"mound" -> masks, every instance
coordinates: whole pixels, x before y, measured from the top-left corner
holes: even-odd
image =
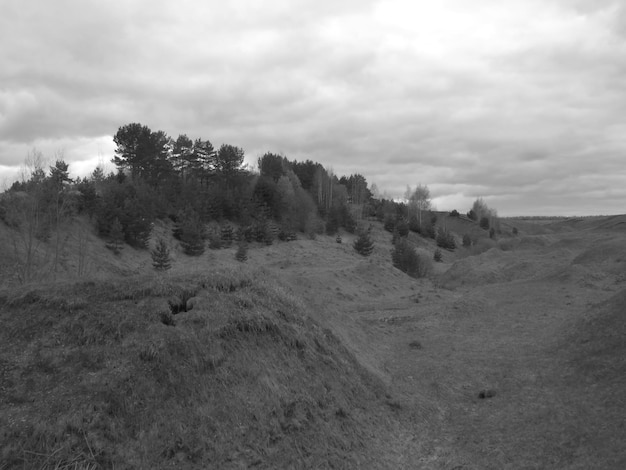
[[[626,288],[596,306],[576,325],[573,335],[579,340],[580,348],[577,355],[580,359],[582,367],[589,367],[589,371],[595,374],[600,370],[591,364],[597,364],[606,374],[611,374],[615,378],[620,377],[626,380]],[[603,358],[610,359],[610,364],[601,364]]]
[[[521,237],[520,241],[517,247],[521,249],[534,249],[540,247],[544,247],[548,246],[553,243],[553,239],[549,236],[545,235],[530,235]]]
[[[504,281],[503,276],[503,268],[504,260],[510,256],[495,247],[481,254],[465,258],[454,263],[446,272],[439,276],[437,283],[443,287],[451,289],[462,286],[474,286],[499,282]]]
[[[571,262],[576,265],[601,267],[606,271],[614,273],[624,272],[626,267],[626,247],[621,240],[612,240],[597,244],[591,248],[584,251]]]
[[[386,467],[381,449],[394,441],[382,384],[364,370],[331,332],[310,319],[302,302],[267,279],[261,280],[241,273],[225,272],[211,275],[165,278],[145,277],[98,283],[93,282],[28,290],[19,294],[5,293],[0,318],[5,327],[0,334],[0,418],[2,443],[0,467],[119,468],[238,468],[256,466],[263,468],[323,467],[327,468]],[[193,311],[172,315],[166,299],[196,297]]]

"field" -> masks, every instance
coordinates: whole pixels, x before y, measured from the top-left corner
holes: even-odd
[[[16,287],[6,283],[0,294],[0,468],[271,468],[506,469],[626,469],[626,216],[577,219],[533,220],[503,219],[500,240],[482,239],[475,247],[446,251],[426,279],[412,279],[390,265],[391,235],[373,221],[374,254],[364,259],[351,248],[355,237],[345,233],[341,244],[327,236],[251,247],[246,264],[234,261],[234,248],[208,251],[198,259],[176,253],[172,270],[163,275],[152,272],[148,253],[126,248],[119,259],[100,247],[92,236],[88,271],[77,280],[71,274],[77,261],[68,255],[65,272],[56,282]],[[169,305],[182,305],[193,296],[193,309],[174,314]],[[434,242],[415,238],[421,250],[435,252]]]

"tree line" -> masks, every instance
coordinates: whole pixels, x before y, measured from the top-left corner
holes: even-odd
[[[214,145],[206,138],[190,138],[184,133],[174,139],[161,130],[154,131],[138,122],[120,126],[113,138],[116,148],[113,160],[116,170],[106,175],[101,167],[96,167],[88,177],[70,179],[68,165],[61,156],[46,171],[43,155],[33,151],[27,158],[25,175],[0,196],[0,220],[16,230],[15,249],[21,254],[20,279],[26,282],[32,278],[38,248],[42,242],[53,242],[54,250],[53,262],[47,265],[56,271],[66,238],[61,237],[61,225],[79,214],[87,216],[110,249],[119,254],[124,244],[146,249],[156,219],[170,219],[174,224],[174,235],[188,255],[201,255],[207,244],[212,248],[238,240],[272,243],[276,238],[287,241],[296,238],[298,233],[311,237],[321,234],[336,235],[342,230],[353,234],[366,226],[360,222],[365,219],[378,219],[396,237],[401,238],[411,231],[436,239],[436,216],[432,210],[428,187],[419,185],[413,190],[407,189],[406,202],[374,198],[366,178],[358,173],[338,176],[318,162],[290,160],[286,156],[268,152],[258,158],[256,171],[246,166],[244,150],[232,144]],[[218,233],[207,233],[206,225],[214,220],[222,227]],[[483,206],[472,208],[478,218],[492,215]]]

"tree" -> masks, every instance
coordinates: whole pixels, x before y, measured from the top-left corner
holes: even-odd
[[[171,264],[170,251],[164,239],[159,238],[156,244],[156,248],[151,251],[151,255],[153,263],[153,267],[158,271],[165,271],[171,269]]]
[[[171,163],[168,159],[170,140],[164,132],[160,131],[153,132],[146,126],[136,123],[131,123],[119,128],[114,138],[114,142],[117,146],[115,152],[116,156],[112,160],[119,170],[128,169],[133,178],[142,177],[154,185],[161,181],[173,169]]]
[[[362,230],[357,239],[354,243],[353,246],[356,251],[363,256],[369,256],[373,251],[374,246],[373,242],[370,237],[369,231]]]
[[[233,177],[241,171],[245,155],[243,149],[237,147],[232,145],[222,144],[216,155],[215,165],[215,169],[218,175],[226,177]]]
[[[454,250],[456,247],[456,243],[454,237],[451,232],[440,226],[437,232],[436,242],[438,246],[445,249]]]
[[[61,228],[62,224],[71,214],[73,205],[76,202],[74,196],[78,195],[77,191],[70,191],[67,186],[73,181],[69,176],[69,165],[62,158],[56,160],[55,165],[50,167],[50,175],[44,184],[50,220],[55,224],[54,269],[55,273],[57,270],[61,252]]]
[[[258,159],[258,165],[261,176],[264,176],[270,178],[276,183],[285,173],[283,169],[283,163],[284,157],[268,152]]]
[[[427,185],[422,186],[421,184],[417,185],[410,197],[409,204],[414,210],[417,214],[418,220],[419,225],[421,226],[423,221],[422,218],[422,212],[431,210],[431,198],[429,189]]]
[[[417,278],[423,277],[427,275],[431,268],[430,260],[419,255],[418,254],[406,238],[399,238],[394,245],[392,252],[392,262],[394,266],[412,277]]]

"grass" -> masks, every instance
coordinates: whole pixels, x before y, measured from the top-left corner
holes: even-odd
[[[384,387],[367,373],[333,335],[310,319],[301,300],[260,276],[232,271],[199,276],[145,276],[115,281],[69,284],[52,288],[41,287],[6,295],[0,314],[5,327],[0,344],[5,399],[0,407],[3,446],[0,456],[0,468],[159,468],[168,466],[214,468],[234,468],[253,465],[263,468],[304,466],[325,467],[352,467],[361,456],[377,457],[364,446],[364,435],[374,431],[370,420],[384,407]],[[174,323],[164,324],[168,297],[192,290],[200,301],[193,311],[176,315]]]
[[[605,239],[590,232],[527,236],[529,229],[520,225],[519,245],[510,250],[487,238],[473,251],[459,248],[436,267],[438,279],[412,279],[390,265],[391,236],[376,224],[372,234],[378,248],[366,261],[353,251],[351,234],[340,245],[331,237],[253,247],[246,265],[233,262],[233,249],[212,252],[201,259],[183,259],[168,272],[0,290],[0,470],[11,468],[425,468],[429,469],[472,468],[626,468],[623,419],[625,381],[624,296],[619,233]],[[114,266],[117,273],[140,272],[142,252],[131,253],[136,264]],[[193,297],[193,310],[172,313],[169,303]],[[578,281],[591,270],[604,274],[588,284]],[[433,241],[415,242],[432,257]],[[602,240],[601,252],[591,247]],[[487,390],[498,392],[487,399]]]

